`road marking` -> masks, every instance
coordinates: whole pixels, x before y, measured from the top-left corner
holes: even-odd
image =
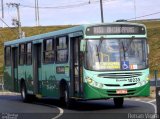
[[[148,102],[148,103],[152,103],[156,101],[156,99],[149,101]]]
[[[157,101],[156,100],[156,99],[149,101],[148,102],[148,103],[154,106],[155,112],[156,114],[157,112],[157,105],[156,105],[152,103]]]
[[[56,116],[50,119],[56,119],[63,115],[64,111],[63,109],[57,106],[53,105],[46,104],[42,103],[34,103],[37,104],[44,105],[45,106],[54,107],[58,108],[59,112],[60,113]]]
[[[157,108],[155,104],[148,102],[147,103],[153,106],[155,111],[155,115],[157,112]]]
[[[51,118],[52,119],[56,119],[63,115],[64,111],[62,108],[55,106],[55,107],[59,109],[60,113],[55,117]]]
[[[156,105],[155,105],[149,101],[150,102],[146,102],[141,100],[131,100],[134,101],[145,103],[152,105],[154,108],[155,115],[157,112],[157,110]],[[127,99],[125,100],[130,100],[128,99]],[[153,101],[153,100],[152,99],[152,101]]]

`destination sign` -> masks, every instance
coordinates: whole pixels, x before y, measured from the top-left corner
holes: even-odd
[[[86,35],[111,35],[126,34],[145,34],[145,28],[142,26],[126,25],[104,25],[106,26],[102,25],[104,26],[96,26],[88,27],[86,31]]]

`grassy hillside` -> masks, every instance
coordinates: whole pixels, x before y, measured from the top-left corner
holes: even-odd
[[[16,28],[0,28],[0,76],[3,72],[3,66],[4,60],[3,56],[4,57],[3,55],[4,51],[3,52],[4,47],[3,46],[3,42],[12,40],[17,39],[18,35],[17,33],[18,29]],[[73,27],[68,25],[64,25],[62,26],[51,26],[35,27],[23,27],[22,29],[25,33],[25,35],[26,37],[39,34],[44,33],[51,31],[59,30],[62,29],[70,27]]]
[[[150,48],[149,60],[150,68],[150,74],[153,75],[153,71],[156,70],[160,71],[160,21],[156,21],[152,22],[151,21],[149,22],[141,22],[147,26],[148,34],[148,41]],[[160,72],[159,75],[160,77]]]
[[[153,71],[157,69],[160,71],[160,21],[143,21],[139,22],[142,23],[146,25],[147,26],[148,34],[148,42],[150,46],[149,62],[151,71],[151,75],[153,75]],[[16,32],[17,32],[17,28],[12,28],[12,32],[9,28],[4,28],[3,30],[1,27],[0,32],[0,72],[2,75],[3,67],[3,42],[6,41],[12,40],[17,38],[17,34],[13,33]],[[72,27],[67,25],[65,26],[54,26],[36,27],[24,27],[23,30],[25,33],[26,37],[38,34],[43,33],[50,31],[58,30],[61,29],[70,27]]]

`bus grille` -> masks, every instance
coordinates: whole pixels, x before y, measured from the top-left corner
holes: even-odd
[[[112,87],[120,87],[120,85],[118,84],[104,84],[105,86]],[[138,84],[136,83],[132,83],[128,84],[124,84],[123,86],[132,86]]]
[[[98,77],[103,78],[117,79],[131,78],[136,77],[142,76],[142,73],[140,72],[132,72],[130,73],[111,73],[99,74]]]
[[[104,84],[105,86],[114,87],[119,87],[121,85],[117,84]]]
[[[129,84],[125,84],[122,86],[132,86],[138,84],[136,83],[133,83]]]

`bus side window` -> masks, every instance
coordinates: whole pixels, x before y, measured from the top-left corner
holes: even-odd
[[[68,61],[68,41],[67,37],[59,37],[56,42],[56,55],[57,53],[56,61],[59,62],[63,62],[63,63]]]
[[[27,43],[27,65],[31,65],[32,63],[32,44],[31,43]]]
[[[24,65],[25,63],[25,54],[26,56],[25,44],[20,44],[19,49],[19,63],[20,65]]]
[[[5,50],[5,64],[6,66],[10,66],[11,64],[11,47],[6,47]]]
[[[54,62],[55,57],[54,50],[54,44],[53,39],[48,39],[44,41],[44,63],[50,63]]]

